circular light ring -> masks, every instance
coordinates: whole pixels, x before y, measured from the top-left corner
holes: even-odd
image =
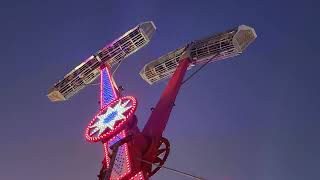
[[[137,102],[135,98],[131,96],[123,96],[125,97],[121,97],[112,101],[108,104],[106,106],[102,107],[98,114],[91,120],[87,127],[85,131],[85,139],[90,142],[97,142],[99,141],[108,139],[113,137],[113,136],[121,131],[130,119],[131,119],[135,112],[137,107]],[[125,113],[127,114],[124,119],[120,120],[119,121],[112,130],[110,129],[105,130],[103,133],[98,136],[90,135],[90,128],[95,122],[98,118],[99,114],[100,115],[108,109],[108,107],[112,107],[113,106],[120,101],[127,101],[125,100],[129,100],[131,104],[131,105],[130,109]]]

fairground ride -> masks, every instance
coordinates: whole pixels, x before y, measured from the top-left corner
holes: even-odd
[[[153,22],[146,22],[138,25],[90,57],[66,75],[49,90],[48,97],[52,102],[67,100],[85,87],[89,85],[100,75],[100,109],[88,124],[85,130],[85,139],[90,142],[101,142],[103,146],[104,156],[101,169],[98,176],[99,180],[122,180],[126,179],[135,180],[139,180],[148,179],[162,168],[170,152],[170,142],[162,136],[167,123],[181,85],[207,64],[239,55],[254,41],[257,36],[254,29],[246,25],[242,25],[222,33],[212,35],[202,39],[193,41],[145,65],[140,73],[141,77],[151,85],[161,80],[169,78],[169,81],[162,94],[156,106],[152,108],[152,112],[145,126],[140,130],[137,126],[138,119],[135,114],[137,107],[137,101],[135,97],[121,95],[121,89],[116,84],[112,74],[112,69],[117,69],[121,61],[147,44],[150,40],[156,29]],[[188,78],[184,79],[187,70],[197,66],[201,66]],[[176,172],[197,179],[204,179],[193,175],[172,169],[170,169]]]

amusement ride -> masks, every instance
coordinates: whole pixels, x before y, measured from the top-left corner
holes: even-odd
[[[138,118],[135,114],[138,104],[137,98],[130,96],[123,96],[121,92],[123,87],[118,87],[112,75],[113,71],[117,69],[123,60],[149,43],[157,27],[150,21],[138,25],[91,56],[67,74],[50,89],[47,96],[53,102],[66,101],[89,85],[100,76],[100,107],[98,113],[89,121],[87,126],[84,131],[84,136],[86,140],[93,143],[97,142],[102,143],[104,154],[101,169],[98,176],[98,180],[147,180],[162,168],[166,168],[181,174],[197,179],[204,179],[176,170],[165,167],[164,164],[169,155],[170,149],[170,145],[169,140],[162,136],[165,129],[181,85],[188,80],[203,67],[209,63],[226,59],[239,55],[255,40],[257,36],[254,29],[246,25],[242,25],[224,32],[208,36],[208,37],[192,41],[181,47],[145,65],[140,72],[140,76],[151,85],[165,79],[169,80],[159,100],[156,105],[152,110],[150,117],[144,127],[140,130],[137,125]],[[195,71],[188,78],[184,78],[186,71],[199,65],[199,69]]]

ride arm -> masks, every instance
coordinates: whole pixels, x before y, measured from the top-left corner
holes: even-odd
[[[180,89],[182,82],[183,79],[187,69],[191,61],[189,57],[190,56],[185,56],[183,55],[176,70],[167,85],[156,106],[153,110],[150,117],[147,122],[142,132],[145,136],[154,138],[159,139],[162,137],[162,134],[165,129],[177,95]]]

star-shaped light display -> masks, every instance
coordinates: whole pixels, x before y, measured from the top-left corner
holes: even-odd
[[[99,137],[107,128],[113,130],[116,122],[121,120],[125,118],[126,117],[122,114],[124,113],[133,106],[127,106],[129,102],[129,100],[125,101],[123,104],[121,100],[113,107],[108,107],[105,113],[97,116],[98,120],[89,128],[95,128],[91,131],[90,136],[91,136],[97,132]]]

